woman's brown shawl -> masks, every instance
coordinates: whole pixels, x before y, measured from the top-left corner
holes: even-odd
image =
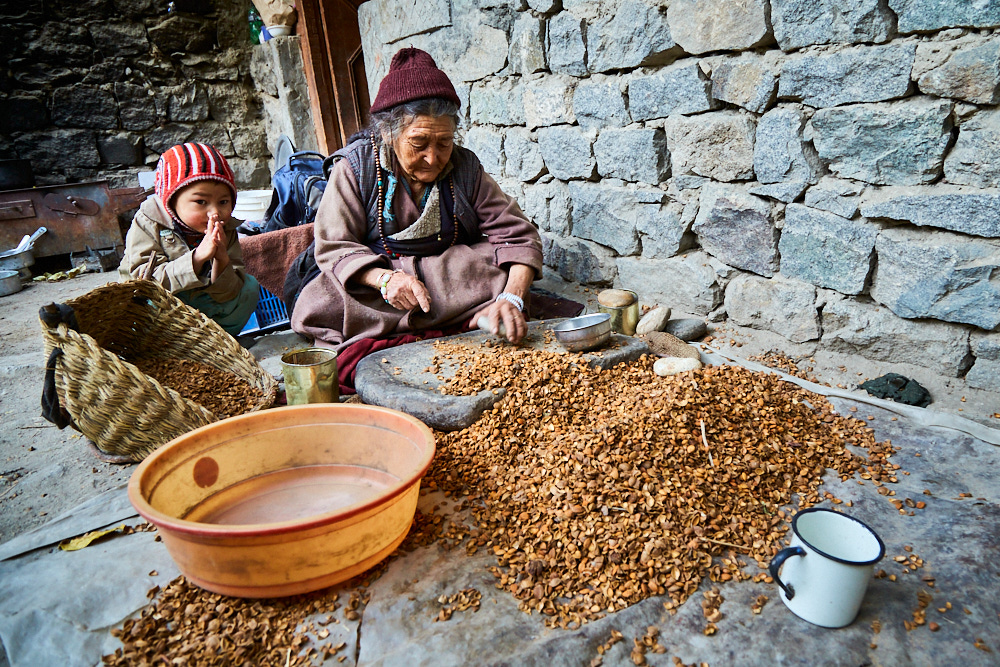
[[[346,159],[338,162],[332,172],[315,220],[315,255],[320,274],[303,288],[291,317],[292,329],[315,340],[315,345],[340,349],[363,338],[378,338],[467,323],[473,314],[495,299],[506,285],[509,264],[530,265],[540,277],[542,268],[541,242],[537,230],[512,198],[507,197],[469,151],[456,147],[465,159],[453,160],[454,169],[474,168],[478,175],[471,179],[454,179],[474,182],[472,192],[462,193],[478,219],[471,224],[481,237],[470,245],[456,244],[437,257],[403,257],[392,260],[367,248],[363,242],[369,233],[369,218],[356,174]],[[431,295],[431,311],[399,311],[384,302],[378,291],[353,280],[373,267],[400,269],[421,279]],[[401,230],[417,221],[421,211],[405,192],[397,194],[392,208]]]

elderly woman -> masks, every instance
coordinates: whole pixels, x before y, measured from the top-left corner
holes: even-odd
[[[535,227],[485,171],[474,153],[455,144],[460,101],[450,80],[426,51],[405,47],[394,56],[371,110],[369,135],[340,150],[315,221],[315,268],[298,295],[291,317],[292,328],[320,345],[341,350],[362,339],[383,338],[438,329],[472,328],[483,315],[495,335],[503,323],[507,339],[517,344],[527,332],[524,304],[531,282],[542,273],[541,241]]]

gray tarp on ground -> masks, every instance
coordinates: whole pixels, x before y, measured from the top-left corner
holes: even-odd
[[[870,484],[830,476],[823,488],[854,505],[846,511],[871,525],[887,545],[886,557],[879,565],[898,579],[873,579],[858,619],[846,629],[830,630],[813,626],[792,615],[779,601],[776,586],[746,582],[718,585],[724,600],[718,634],[705,637],[700,592],[687,601],[673,617],[664,610],[663,599],[654,597],[574,631],[546,629],[540,617],[523,614],[510,594],[496,590],[487,566],[494,562],[488,553],[468,557],[462,549],[446,550],[438,543],[393,559],[384,575],[370,586],[371,599],[356,624],[340,616],[329,639],[348,642],[345,663],[328,658],[329,665],[574,665],[588,665],[615,629],[626,638],[604,655],[604,665],[631,665],[632,639],[644,636],[649,626],[657,626],[667,654],[646,656],[650,664],[669,665],[672,656],[713,665],[996,665],[1000,655],[1000,456],[999,432],[960,418],[931,411],[877,401],[831,397],[840,413],[856,405],[860,416],[872,415],[877,440],[890,439],[901,450],[891,459],[907,471],[892,488],[899,499],[925,500],[927,508],[904,517]],[[123,488],[105,494],[45,526],[0,546],[0,627],[0,634],[12,665],[93,665],[120,644],[107,632],[146,604],[146,592],[155,584],[163,586],[178,573],[164,546],[148,532],[116,537],[76,552],[62,552],[54,545],[69,536],[121,523],[130,512]],[[434,622],[440,608],[437,598],[465,588],[475,588],[483,594],[481,610],[456,612],[450,621]],[[902,622],[912,619],[921,589],[933,595],[926,618],[941,625],[933,634],[926,625],[907,632]],[[894,557],[907,554],[905,544],[926,563],[917,573],[904,574]],[[425,510],[438,503],[444,515],[448,501],[436,494],[420,499]],[[771,598],[761,614],[753,615],[750,605],[760,593]],[[936,579],[933,589],[920,579],[927,574]],[[973,647],[980,639],[992,652]],[[935,611],[951,601],[952,611]],[[882,632],[871,629],[877,618]],[[821,392],[837,391],[811,384]]]

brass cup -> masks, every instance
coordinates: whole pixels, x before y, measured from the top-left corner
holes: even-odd
[[[288,405],[298,405],[318,403],[339,403],[339,386],[337,370],[336,351],[319,348],[305,348],[286,353],[280,358],[284,377],[286,400]]]
[[[618,333],[628,336],[634,336],[636,332],[636,328],[640,318],[639,312],[639,302],[638,295],[634,292],[630,290],[622,290],[632,295],[633,299],[631,305],[620,307],[611,307],[598,304],[597,308],[599,313],[606,313],[610,315],[610,322],[612,330]]]

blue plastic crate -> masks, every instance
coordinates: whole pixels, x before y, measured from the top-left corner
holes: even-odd
[[[287,328],[291,324],[286,307],[280,299],[265,288],[260,286],[259,302],[256,309],[240,334],[245,335],[267,332]]]

